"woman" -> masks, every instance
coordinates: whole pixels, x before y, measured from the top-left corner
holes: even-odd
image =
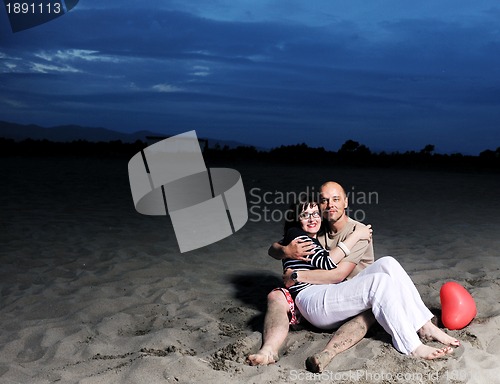
[[[323,285],[312,285],[295,280],[295,284],[289,287],[290,292],[295,299],[295,304],[304,318],[317,327],[323,329],[332,329],[351,317],[371,308],[376,319],[391,336],[395,348],[403,354],[429,359],[437,358],[453,352],[451,346],[459,346],[459,341],[451,337],[431,323],[432,313],[427,309],[409,276],[395,259],[387,256],[376,261],[351,279],[337,284]],[[298,227],[308,236],[315,239],[320,228],[321,218],[318,206],[314,202],[298,203],[294,216],[286,222],[286,241],[292,241]],[[329,257],[331,262],[336,263],[340,261],[339,254],[349,255],[350,241],[358,240],[367,236],[360,228],[345,240],[343,244],[331,251]],[[313,264],[287,259],[283,261],[284,270],[313,269],[320,265],[316,262],[326,255],[319,250],[315,254],[321,255]],[[448,346],[441,348],[434,348],[423,344],[418,336],[439,341]]]

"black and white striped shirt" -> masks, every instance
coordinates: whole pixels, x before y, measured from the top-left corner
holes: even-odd
[[[293,240],[298,238],[304,240],[311,240],[315,246],[313,250],[314,253],[309,256],[310,261],[308,262],[300,260],[290,259],[282,259],[283,271],[289,268],[295,270],[310,270],[319,269],[330,270],[335,268],[338,266],[329,258],[329,252],[323,248],[317,239],[309,237],[306,232],[299,228],[292,228],[287,231],[284,239],[281,241],[282,245],[287,245]],[[311,284],[303,282],[299,282],[289,288],[291,295],[295,298],[298,292],[310,286]]]

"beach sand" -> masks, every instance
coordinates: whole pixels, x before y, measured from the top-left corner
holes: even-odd
[[[87,383],[303,383],[307,382],[368,383],[500,383],[500,233],[500,178],[493,174],[384,169],[290,167],[256,164],[232,164],[242,175],[250,208],[249,221],[237,234],[209,246],[180,254],[169,217],[142,216],[135,211],[128,184],[127,159],[39,158],[0,158],[0,171],[4,178],[0,186],[0,275],[1,297],[0,322],[0,383]],[[281,263],[267,256],[267,247],[281,236],[280,214],[286,207],[282,200],[285,192],[316,188],[327,179],[339,180],[350,194],[351,215],[373,225],[376,257],[391,255],[397,258],[413,279],[427,306],[439,316],[439,289],[447,281],[458,281],[473,295],[479,312],[471,324],[462,330],[446,331],[460,339],[463,345],[451,358],[437,361],[416,360],[396,352],[384,331],[376,328],[356,346],[336,357],[321,376],[305,371],[305,358],[322,349],[331,333],[307,329],[290,332],[278,363],[264,368],[245,365],[245,356],[259,348],[267,292],[281,283]]]

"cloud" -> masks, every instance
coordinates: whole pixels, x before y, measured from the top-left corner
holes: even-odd
[[[309,141],[337,133],[375,138],[378,132],[407,132],[414,139],[420,124],[442,132],[460,116],[462,127],[479,121],[487,128],[496,124],[488,119],[499,99],[500,35],[498,31],[498,12],[482,13],[483,6],[444,1],[407,4],[386,0],[376,2],[319,0],[312,4],[297,0],[284,3],[257,0],[251,3],[225,0],[163,1],[140,2],[129,0],[100,2],[88,0],[56,22],[1,39],[0,66],[0,86],[3,94],[39,107],[32,115],[36,118],[43,109],[46,115],[59,116],[60,111],[45,102],[47,96],[73,102],[68,118],[97,120],[103,118],[122,129],[133,129],[140,116],[151,125],[162,125],[163,118],[179,129],[209,128],[223,136],[244,135],[254,142],[261,135],[278,144],[285,137],[293,143],[303,139],[304,129],[310,130]],[[0,117],[11,112],[0,109]]]
[[[77,73],[81,71],[77,69],[68,65],[51,65],[39,63],[31,63],[31,70],[36,73],[45,73],[43,74],[50,73]]]
[[[157,84],[153,86],[152,87],[153,90],[157,92],[164,93],[171,93],[178,92],[182,91],[182,89],[178,87],[165,83],[161,84]]]
[[[5,104],[12,108],[19,109],[26,108],[27,106],[25,103],[14,99],[5,97],[6,98],[0,98],[0,101]]]
[[[205,77],[210,75],[210,68],[207,66],[196,65],[192,67],[192,70],[190,74],[193,76],[200,77]]]
[[[100,52],[95,50],[75,49],[68,49],[67,50],[41,51],[33,55],[47,61],[74,61],[78,60],[94,62],[111,62],[116,63],[121,61],[119,58],[108,55],[103,55],[99,53]]]

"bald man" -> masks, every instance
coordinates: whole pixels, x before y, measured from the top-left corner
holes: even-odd
[[[262,347],[257,353],[248,356],[248,362],[252,365],[266,365],[275,363],[279,358],[279,351],[287,336],[289,329],[290,319],[295,320],[294,307],[286,290],[278,289],[271,292],[268,296],[268,309],[264,320],[263,341]],[[327,228],[318,234],[318,239],[323,247],[328,250],[337,247],[354,231],[356,226],[365,225],[347,217],[348,198],[342,186],[335,182],[329,181],[321,186],[318,202],[324,218],[327,222]],[[312,284],[334,284],[353,277],[367,266],[373,263],[374,259],[373,245],[371,241],[361,240],[346,253],[346,257],[337,264],[337,268],[330,270],[287,271],[284,276],[285,286],[290,286],[297,282],[306,282]],[[360,314],[342,325],[334,334],[332,338],[323,351],[308,358],[306,362],[307,368],[313,372],[321,372],[337,354],[351,347],[361,340],[375,320],[370,310]],[[312,242],[295,240],[286,246],[278,242],[273,244],[269,249],[269,255],[278,260],[289,258],[307,260]],[[291,282],[292,271],[294,275]]]

